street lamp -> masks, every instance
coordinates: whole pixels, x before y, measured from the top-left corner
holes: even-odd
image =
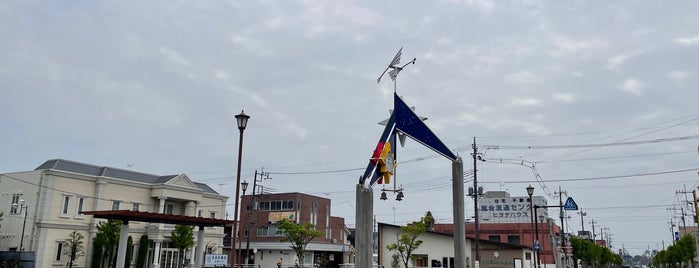
[[[240,184],[241,170],[242,153],[243,137],[243,133],[247,125],[248,120],[250,117],[243,112],[245,111],[241,111],[241,113],[235,116],[240,134],[239,137],[239,143],[238,160],[237,167],[236,186],[235,201],[234,216],[234,220],[232,234],[232,242],[231,244],[232,250],[230,254],[231,256],[231,267],[234,263],[239,265],[239,259],[240,255],[235,255],[236,249],[235,241],[236,242],[237,235],[238,219],[238,210],[240,195],[240,190],[241,182]],[[238,258],[233,258],[234,255]]]
[[[532,195],[533,197],[534,187],[530,185],[526,188],[527,193],[529,197],[530,208],[531,224],[533,226],[536,228],[534,220],[534,209]],[[538,236],[538,232],[536,232],[536,237],[534,237],[532,247],[534,248],[537,242]],[[537,261],[536,250],[535,248],[534,258],[534,262],[536,265]]]
[[[19,252],[23,251],[23,242],[25,230],[27,214],[28,214],[28,206],[25,205],[25,201],[23,199],[19,199],[19,204],[15,203],[11,206],[16,209],[19,207],[19,214],[23,213],[24,211],[24,217],[21,235],[19,248]]]

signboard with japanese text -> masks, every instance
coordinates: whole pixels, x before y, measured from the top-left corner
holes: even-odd
[[[228,255],[222,254],[206,254],[205,257],[205,267],[214,267],[223,266],[227,265],[228,261]]]
[[[283,219],[287,219],[291,221],[295,221],[295,212],[291,211],[288,211],[284,212],[269,212],[268,217],[268,221],[274,223],[279,221]]]

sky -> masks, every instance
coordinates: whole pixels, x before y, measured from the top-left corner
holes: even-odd
[[[529,183],[552,204],[557,201],[559,188],[575,200],[586,216],[570,211],[565,225],[568,233],[596,226],[612,236],[613,251],[623,247],[633,255],[671,245],[671,224],[692,226],[692,193],[699,185],[699,105],[699,21],[697,1],[383,1],[1,1],[0,2],[0,145],[0,173],[33,170],[46,160],[58,158],[161,175],[184,174],[228,196],[234,196],[239,136],[234,116],[243,111],[251,117],[243,136],[242,179],[251,182],[255,170],[269,172],[271,179],[260,182],[268,192],[299,192],[332,198],[332,215],[344,217],[349,227],[355,226],[355,187],[384,127],[376,124],[390,116],[394,85],[388,77],[375,81],[402,46],[402,64],[416,57],[397,77],[397,94],[418,113],[445,144],[464,159],[466,173],[473,168],[473,142],[484,160],[477,163],[479,185],[486,191],[508,191],[513,196],[524,196]],[[438,222],[452,222],[451,161],[410,140],[398,150],[396,184],[383,187],[404,189],[404,200],[379,200],[381,186],[374,186],[376,221],[398,224],[412,222],[431,210]],[[473,200],[466,197],[466,217],[473,216]],[[473,177],[466,176],[466,187],[472,187]],[[232,215],[234,197],[227,208]],[[682,224],[682,212],[688,215]]]

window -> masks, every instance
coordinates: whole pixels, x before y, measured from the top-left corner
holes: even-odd
[[[54,262],[61,262],[61,258],[63,249],[64,243],[63,241],[57,241],[56,244],[57,248],[54,260]]]
[[[211,219],[215,219],[216,217],[216,212],[215,211],[211,211],[210,213],[210,217]]]
[[[22,194],[13,194],[12,197],[11,205],[10,214],[19,214],[21,208],[19,207],[21,206],[20,202],[20,198]]]
[[[259,210],[268,211],[290,210],[294,210],[294,201],[292,200],[285,200],[283,201],[280,200],[276,201],[265,201],[259,202],[258,208]],[[246,209],[249,211],[252,209],[249,205]]]
[[[519,245],[520,243],[520,237],[516,235],[508,235],[507,240],[508,238],[508,242],[506,243],[510,244]]]
[[[495,203],[499,203],[499,200],[497,199],[494,200]]]
[[[501,242],[500,237],[499,235],[490,235],[488,239],[490,241]]]
[[[247,230],[244,230],[244,237],[248,237],[249,235],[249,230],[245,229]]]
[[[269,236],[269,228],[266,226],[261,226],[257,228],[256,236],[259,237],[265,237]]]
[[[202,217],[202,210],[199,210],[198,213],[198,217]]]
[[[172,215],[173,213],[173,204],[166,204],[165,207],[165,214],[169,214]]]
[[[78,215],[82,214],[84,202],[85,198],[83,197],[78,197],[77,202],[77,209],[76,211]]]
[[[68,214],[69,204],[70,200],[70,196],[64,195],[63,198],[62,214]]]
[[[139,211],[140,207],[140,204],[138,203],[134,203],[136,202],[132,203],[132,211]]]
[[[113,201],[112,204],[112,210],[119,210],[120,205],[120,201]]]

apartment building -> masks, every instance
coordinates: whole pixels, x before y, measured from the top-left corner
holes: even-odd
[[[262,267],[276,267],[276,263],[281,257],[284,267],[294,266],[296,262],[295,252],[290,249],[290,243],[282,243],[275,223],[282,219],[288,219],[298,223],[304,223],[309,222],[315,225],[316,229],[322,232],[323,236],[314,239],[307,246],[307,253],[302,260],[298,260],[299,265],[316,265],[324,267],[338,267],[342,264],[350,262],[352,248],[347,238],[350,233],[345,224],[344,218],[331,216],[331,199],[294,192],[292,193],[262,194],[256,194],[253,202],[253,196],[250,194],[242,196],[240,219],[242,236],[241,247],[236,246],[242,251],[243,260],[248,259],[248,264],[258,264]]]
[[[226,204],[228,197],[221,195],[205,184],[194,182],[185,174],[162,176],[104,166],[100,166],[61,159],[53,159],[45,162],[32,171],[0,174],[0,198],[1,208],[5,215],[0,232],[0,251],[29,251],[36,252],[35,267],[65,267],[69,257],[62,252],[71,232],[76,231],[84,235],[85,255],[74,262],[74,267],[90,267],[92,255],[92,239],[97,235],[97,224],[104,220],[80,213],[84,211],[127,210],[220,219],[225,218]],[[148,267],[161,268],[175,267],[175,262],[179,256],[177,249],[171,247],[169,242],[170,232],[174,229],[174,225],[142,222],[131,222],[129,230],[136,248],[133,252],[138,252],[138,247],[149,246]],[[208,252],[222,253],[224,235],[223,227],[206,227],[204,243]],[[137,245],[142,235],[148,235],[150,245]],[[194,250],[184,257],[192,260]],[[26,212],[26,225],[24,222]]]

